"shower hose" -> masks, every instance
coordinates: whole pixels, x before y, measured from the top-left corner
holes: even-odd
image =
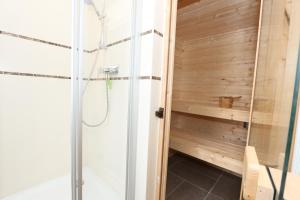
[[[106,98],[106,107],[105,114],[102,120],[98,121],[100,122],[90,123],[88,122],[83,119],[82,122],[85,126],[90,127],[98,127],[102,125],[106,120],[108,116],[109,112],[109,84],[108,86],[109,78],[109,73],[105,73],[105,80]],[[84,88],[82,95],[83,96],[87,89],[89,82],[90,84],[91,77],[94,71],[97,64],[98,56],[99,56],[100,48],[98,48],[95,59],[93,63],[93,65],[88,78],[87,81],[87,82]]]

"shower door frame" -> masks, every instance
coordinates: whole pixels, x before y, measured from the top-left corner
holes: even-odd
[[[82,119],[82,99],[81,95],[82,87],[81,82],[82,84],[81,68],[82,64],[82,55],[83,51],[82,42],[83,12],[84,0],[72,0],[72,39],[71,72],[71,135],[71,174],[71,200],[82,200],[82,127],[81,123]]]
[[[72,33],[71,78],[71,131],[70,135],[71,139],[71,197],[72,200],[83,200],[82,193],[83,178],[82,173],[82,93],[83,79],[82,75],[83,45],[83,26],[84,0],[72,0]],[[126,176],[125,193],[125,200],[131,200],[135,199],[136,175],[137,140],[138,128],[139,77],[141,46],[142,18],[142,0],[131,0],[132,5],[131,12],[131,35],[130,54],[129,85],[128,113],[127,140]]]

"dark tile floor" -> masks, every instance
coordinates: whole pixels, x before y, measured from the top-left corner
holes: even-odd
[[[213,167],[199,160],[178,153],[169,158],[168,175],[167,181],[166,198],[168,200],[238,200],[240,191],[241,183],[241,178],[235,176]]]

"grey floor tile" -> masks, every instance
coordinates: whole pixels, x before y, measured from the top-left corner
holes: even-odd
[[[168,167],[171,167],[175,164],[179,162],[181,162],[186,159],[185,157],[180,154],[177,153],[168,158]]]
[[[224,200],[224,199],[218,196],[213,194],[209,194],[205,199],[206,200]]]
[[[191,184],[185,182],[179,186],[168,198],[167,196],[167,200],[203,200],[207,193],[206,191],[199,189]]]
[[[171,167],[169,170],[177,175],[201,188],[202,188],[207,191],[211,189],[214,184],[217,181],[205,175],[200,171],[202,170],[197,170],[197,169],[192,167],[184,162],[180,162]]]
[[[225,200],[238,200],[241,186],[241,178],[235,176],[227,173],[224,173],[223,175],[218,182],[212,192],[213,194],[223,198]]]
[[[197,159],[186,159],[182,162],[187,165],[190,169],[195,170],[204,175],[208,176],[213,179],[216,180],[217,180],[219,176],[223,173],[221,170],[211,166],[204,162]]]
[[[177,176],[172,173],[168,173],[167,178],[166,194],[167,197],[172,191],[176,191],[175,190],[178,186],[179,185],[183,182],[183,178],[182,180],[181,178]]]

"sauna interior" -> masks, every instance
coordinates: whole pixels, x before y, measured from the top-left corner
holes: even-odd
[[[171,123],[169,147],[171,152],[180,152],[203,161],[223,170],[239,176],[242,172],[243,155],[248,136],[248,127],[252,93],[259,22],[260,0],[224,0],[220,1],[212,0],[179,0],[178,4],[173,82]]]

